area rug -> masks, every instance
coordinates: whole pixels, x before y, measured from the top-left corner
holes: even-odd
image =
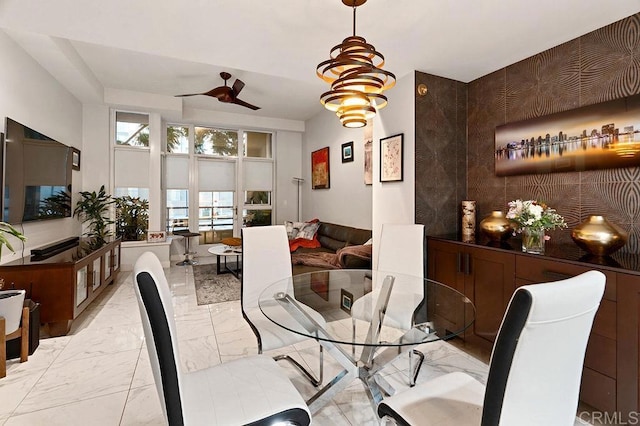
[[[205,264],[203,265],[193,265],[194,280],[196,290],[197,304],[200,305],[212,304],[229,301],[240,300],[240,281],[231,274],[216,275],[216,264]]]

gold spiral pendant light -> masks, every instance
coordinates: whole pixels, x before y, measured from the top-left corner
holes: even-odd
[[[329,110],[335,112],[344,127],[355,128],[365,126],[368,119],[373,118],[379,109],[387,105],[387,97],[382,93],[395,85],[396,79],[394,74],[383,69],[385,61],[384,56],[363,38],[356,35],[356,8],[366,2],[366,0],[341,0],[344,4],[353,8],[353,35],[344,39],[341,44],[334,46],[331,50],[329,59],[320,63],[316,71],[318,77],[331,85],[331,89],[321,95],[320,102]]]

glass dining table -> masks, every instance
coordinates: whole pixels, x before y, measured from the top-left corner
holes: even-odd
[[[460,335],[472,324],[475,318],[475,307],[467,297],[449,286],[424,278],[382,271],[337,269],[300,274],[271,284],[259,296],[259,307],[266,317],[279,326],[294,333],[316,339],[343,369],[322,387],[307,402],[312,413],[316,412],[329,402],[339,392],[343,390],[356,378],[362,381],[374,409],[385,395],[392,395],[396,390],[378,373],[401,352],[413,351],[416,346],[430,342],[450,339]],[[315,310],[322,316],[309,315],[308,308]]]

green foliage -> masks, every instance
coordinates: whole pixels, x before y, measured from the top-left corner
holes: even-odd
[[[149,133],[144,131],[144,130],[148,128],[148,124],[143,124],[141,123],[136,131],[131,134],[127,140],[123,141],[119,139],[117,141],[118,145],[139,146],[149,147]]]
[[[228,156],[238,156],[238,135],[237,131],[221,130],[202,127],[196,127],[195,132],[195,154],[203,154],[207,152],[206,147],[209,147],[211,152],[215,155]]]
[[[67,217],[67,212],[71,212],[71,196],[65,191],[59,191],[58,193],[44,199],[39,208],[39,216],[44,217]]]
[[[104,185],[103,184],[97,194],[95,190],[91,192],[86,191],[80,192],[81,198],[77,203],[73,213],[74,217],[79,217],[83,223],[89,222],[89,228],[85,233],[91,240],[89,244],[91,249],[96,249],[101,247],[106,243],[106,239],[112,235],[109,227],[113,222],[108,215],[109,206],[115,202],[110,195],[106,193]]]
[[[148,211],[149,205],[147,200],[138,197],[124,196],[114,198],[116,209],[116,235],[122,237],[123,241],[130,241],[145,240],[148,228]]]
[[[6,245],[8,249],[14,252],[14,250],[8,238],[7,239],[7,234],[11,235],[17,238],[22,241],[26,241],[26,237],[11,225],[5,222],[0,222],[0,256],[1,254],[2,247]]]
[[[249,227],[254,226],[267,226],[271,225],[271,210],[254,210],[247,214],[244,220],[244,225]]]
[[[167,129],[167,152],[171,153],[174,152],[175,148],[180,145],[180,139],[184,137],[188,137],[188,133],[189,127],[173,126],[168,126]]]

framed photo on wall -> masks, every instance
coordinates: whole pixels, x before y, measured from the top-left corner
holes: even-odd
[[[364,181],[365,185],[372,185],[373,181],[373,165],[372,167],[373,155],[372,151],[373,149],[373,124],[372,120],[368,120],[365,128],[364,129],[364,145],[363,149],[364,157]]]
[[[72,147],[72,169],[75,170],[80,170],[80,166],[81,154],[80,150]]]
[[[353,141],[342,144],[342,163],[351,162],[354,160],[353,151]]]
[[[380,182],[386,182],[403,181],[403,134],[396,135],[387,137],[380,140]]]
[[[329,146],[315,151],[311,155],[311,159],[312,165],[311,169],[312,173],[312,189],[326,189],[330,188],[330,178],[329,155]]]

